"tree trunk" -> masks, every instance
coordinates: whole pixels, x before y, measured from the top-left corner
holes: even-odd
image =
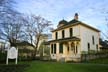
[[[37,50],[39,42],[40,37],[39,39],[39,37],[41,36],[37,37],[37,39],[36,46],[34,52],[33,57],[34,61],[36,58]]]

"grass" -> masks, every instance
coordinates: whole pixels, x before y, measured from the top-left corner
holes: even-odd
[[[102,64],[108,64],[108,58],[99,58],[101,59],[96,59],[88,61],[83,62],[85,63],[89,63]]]
[[[27,69],[25,68],[29,66],[27,65],[0,65],[0,72],[24,72],[24,70]]]
[[[25,71],[28,66],[29,68],[29,64],[24,62],[21,62],[16,65],[15,62],[10,62],[8,65],[4,64],[0,64],[0,72],[24,72]]]
[[[18,66],[14,65],[16,64],[10,63],[9,66],[5,65],[0,65],[0,72],[97,72],[95,71],[100,72],[108,72],[108,59],[95,59],[97,60],[92,60],[88,62],[84,63],[65,63],[55,62],[51,62],[37,61],[30,61],[26,62],[28,61],[24,62],[18,62]],[[104,65],[101,65],[101,62],[103,64],[104,62]],[[30,66],[25,66],[24,68],[24,65],[28,65]],[[98,63],[100,64],[95,64]]]
[[[31,66],[27,68],[25,72],[97,72],[95,71],[102,72],[108,72],[108,65],[103,65],[89,64],[79,64],[65,63],[49,62],[48,62],[34,61],[30,63]]]

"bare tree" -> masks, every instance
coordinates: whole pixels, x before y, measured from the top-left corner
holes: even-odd
[[[50,29],[51,22],[46,20],[43,18],[39,16],[34,15],[30,15],[32,16],[27,17],[27,22],[26,27],[27,25],[27,30],[26,34],[28,37],[28,39],[33,46],[34,44],[34,52],[33,57],[35,58],[37,51],[37,50],[41,36],[46,30]]]
[[[16,3],[15,2],[14,0],[0,0],[0,20],[5,20],[6,16],[9,15],[19,14],[20,13],[16,11],[13,7],[15,7],[12,5]]]
[[[108,41],[108,17],[106,17],[105,21],[106,19],[106,25],[107,29],[106,30],[106,34],[103,35],[107,38]],[[108,12],[105,13],[108,14]]]
[[[13,15],[15,16],[10,15],[8,17],[7,15],[4,21],[2,21],[2,22],[0,26],[1,26],[0,31],[0,35],[1,33],[0,38],[7,41],[9,41],[12,45],[12,43],[16,43],[16,41],[21,39],[24,35],[23,34],[23,23],[24,23],[22,19],[22,16],[18,15]]]
[[[102,10],[105,11],[101,13],[106,14],[105,18],[106,24],[105,23],[106,28],[103,29],[105,30],[104,33],[101,29],[102,36],[104,36],[104,38],[102,38],[108,40],[108,18],[107,14],[108,16],[108,11]]]
[[[6,40],[11,42],[12,44],[14,42],[18,39],[22,37],[22,33],[20,33],[24,30],[21,29],[23,24],[23,18],[20,13],[13,9],[13,4],[15,3],[14,0],[0,0],[0,39]]]
[[[12,6],[13,0],[0,0],[0,28],[1,26],[0,31],[0,38],[6,40],[10,42],[11,44],[16,42],[18,40],[22,40],[20,39],[27,40],[32,44],[34,48],[34,52],[33,57],[35,58],[37,50],[41,35],[47,30],[48,30],[51,24],[50,24],[51,22],[46,20],[43,18],[39,16],[33,15],[22,17],[22,15],[13,9]]]

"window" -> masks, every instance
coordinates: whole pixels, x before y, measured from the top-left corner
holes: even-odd
[[[92,36],[92,40],[93,46],[95,44],[94,40],[94,36]]]
[[[54,44],[54,52],[56,55],[56,44]]]
[[[77,45],[76,47],[76,54],[78,52]]]
[[[96,48],[98,52],[98,44],[96,44]]]
[[[66,37],[65,36],[65,32],[66,31],[62,30],[62,38]]]
[[[88,52],[90,49],[90,43],[88,43]]]
[[[63,43],[60,43],[59,46],[59,53],[63,53]]]
[[[53,44],[51,44],[51,53],[53,53]]]
[[[74,29],[70,28],[70,37],[74,36],[73,35],[73,30]]]
[[[69,47],[68,45],[67,51],[69,52]]]
[[[58,39],[58,33],[56,31],[56,39]]]

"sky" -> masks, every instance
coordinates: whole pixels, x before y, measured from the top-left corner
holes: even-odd
[[[74,14],[77,13],[78,13],[79,17],[79,21],[81,21],[98,29],[105,33],[106,31],[107,30],[108,30],[106,26],[107,23],[106,18],[108,18],[108,0],[14,0],[16,1],[15,8],[17,10],[22,13],[27,14],[32,14],[39,15],[48,20],[52,22],[54,28],[56,28],[59,21],[63,19],[67,20],[68,21],[72,20],[74,18]]]

